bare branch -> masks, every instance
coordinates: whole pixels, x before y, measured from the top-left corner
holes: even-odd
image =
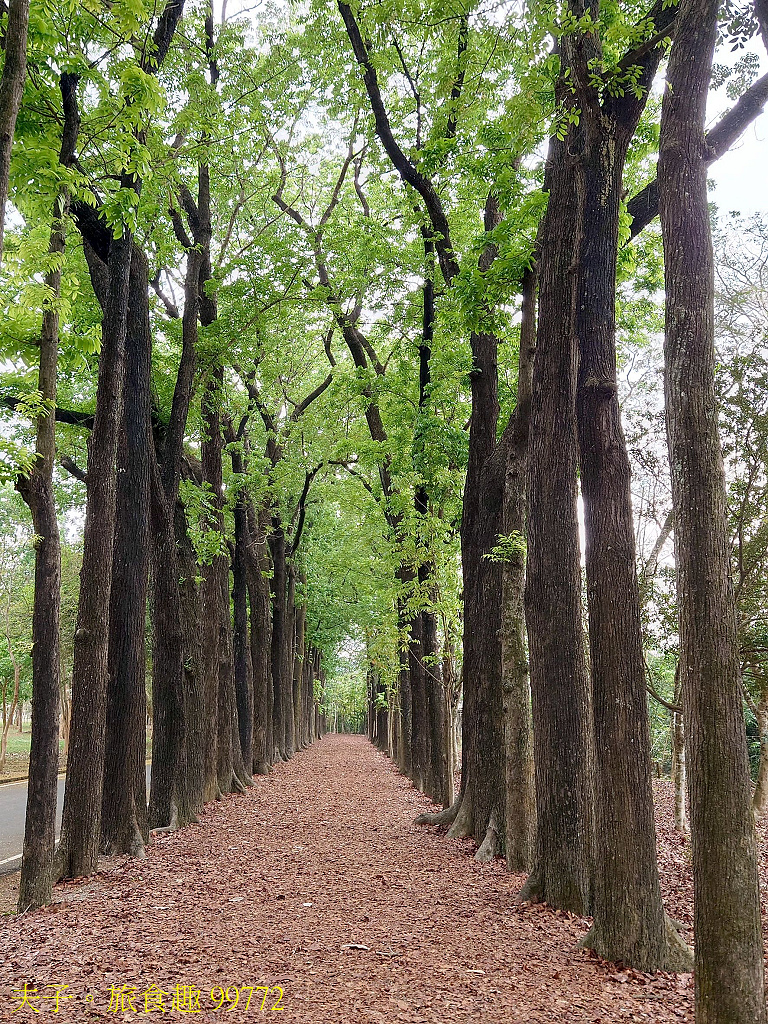
[[[61,458],[60,463],[62,467],[71,475],[83,483],[87,486],[88,482],[88,476],[86,472],[79,467],[77,465],[71,458],[66,456]]]
[[[179,319],[180,316],[178,308],[171,298],[164,293],[160,283],[161,271],[159,268],[154,277],[150,282],[151,287],[162,303],[169,318],[173,320]]]
[[[706,135],[708,165],[714,162],[727,152],[751,123],[761,114],[768,100],[768,73],[751,85],[734,105]],[[658,180],[654,179],[629,201],[627,208],[632,220],[629,238],[633,238],[658,216]]]

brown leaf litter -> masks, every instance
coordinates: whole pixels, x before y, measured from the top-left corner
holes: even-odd
[[[575,947],[590,922],[546,907],[515,902],[523,877],[508,873],[501,861],[480,865],[473,860],[474,845],[413,824],[414,817],[430,805],[364,737],[330,735],[256,781],[244,796],[234,795],[207,807],[198,824],[157,839],[145,861],[112,860],[97,877],[58,885],[53,906],[19,917],[6,917],[0,929],[0,1021],[194,1020],[203,1022],[266,1019],[317,1024],[366,1024],[370,1022],[522,1024],[611,1024],[628,1021],[652,1024],[693,1020],[691,976],[647,975],[605,964]],[[686,850],[669,824],[670,794],[663,784],[657,787],[661,859],[665,889],[673,916],[690,922],[690,873]],[[19,1004],[25,981],[32,1006]]]

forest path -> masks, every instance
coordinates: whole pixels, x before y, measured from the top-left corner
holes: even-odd
[[[0,1021],[76,1021],[105,1020],[279,1021],[324,1024],[479,1022],[495,1024],[692,1021],[690,976],[646,978],[599,963],[574,947],[587,922],[541,908],[514,904],[522,877],[508,874],[501,860],[485,866],[472,860],[473,846],[412,824],[427,802],[365,738],[330,735],[257,781],[244,797],[232,796],[209,808],[197,825],[159,839],[144,862],[124,860],[94,879],[58,886],[55,905],[21,918],[6,918],[0,929]],[[212,987],[239,988],[239,1004],[213,1012]],[[18,991],[24,980],[49,1000],[19,1007]],[[255,993],[246,1012],[246,985],[272,987],[263,1012],[259,1008],[263,992]],[[55,985],[69,985],[60,993],[73,996],[54,1014]],[[200,991],[200,1012],[185,1014],[196,1005],[184,985]],[[277,984],[284,990],[280,1015],[269,1008],[279,997]],[[153,984],[169,995],[152,1000]]]

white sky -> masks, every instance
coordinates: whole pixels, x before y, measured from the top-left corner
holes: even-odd
[[[709,176],[716,184],[710,194],[711,198],[718,206],[723,215],[734,210],[746,214],[768,210],[768,114],[763,113],[733,148],[710,167]]]
[[[734,210],[746,215],[768,210],[768,111],[764,113],[752,123],[738,142],[722,157],[709,168],[709,178],[716,184],[710,193],[710,199],[717,204],[722,216]],[[724,87],[711,93],[709,108],[712,113],[712,123],[726,110],[734,104],[726,95]],[[760,72],[765,73],[768,68],[768,58],[760,40],[754,39],[747,49],[760,56]],[[716,54],[716,63],[731,65],[744,55],[745,50],[730,53],[721,51]]]

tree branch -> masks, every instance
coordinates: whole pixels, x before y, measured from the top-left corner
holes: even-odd
[[[746,129],[762,112],[768,100],[768,73],[756,81],[739,99],[735,104],[706,135],[705,139],[707,146],[707,165],[713,163],[728,151]],[[654,179],[629,201],[627,208],[632,220],[630,231],[630,238],[636,237],[658,214],[658,180]]]
[[[389,119],[382,97],[376,73],[356,20],[348,4],[338,0],[338,5],[356,59],[364,72],[363,77],[376,125],[376,133],[393,165],[405,182],[413,187],[422,198],[431,220],[435,235],[439,261],[445,281],[448,285],[459,272],[459,266],[451,244],[449,225],[439,197],[431,181],[414,166],[394,138]]]
[[[310,471],[306,472],[304,487],[298,503],[296,511],[293,518],[295,522],[298,516],[293,538],[290,542],[287,542],[289,557],[293,557],[299,546],[304,527],[306,515],[306,502],[310,487],[315,476],[323,467],[324,463],[320,463],[319,465]]]
[[[469,17],[468,12],[463,12],[460,18],[457,51],[457,74],[453,84],[448,103],[449,109],[445,138],[451,140],[455,138],[458,125],[458,105],[463,89],[466,64],[465,57],[469,40],[468,23]]]
[[[141,61],[141,69],[146,72],[155,72],[163,63],[170,47],[177,26],[183,12],[185,0],[168,0],[159,19],[153,36],[151,52],[145,53]]]
[[[378,502],[382,499],[376,494],[372,486],[356,469],[352,468],[349,464],[342,461],[329,461],[327,464],[331,466],[337,466],[346,470],[349,474],[357,479],[374,499]]]
[[[72,410],[62,409],[57,406],[55,410],[55,418],[57,422],[89,429],[93,427],[94,414]],[[17,411],[19,407],[23,405],[23,401],[16,396],[4,396],[0,398],[0,405],[13,411]]]
[[[333,379],[333,375],[329,373],[326,378],[295,407],[290,417],[291,422],[296,422],[306,410],[330,385]]]
[[[83,483],[87,486],[88,482],[88,477],[87,473],[78,467],[76,463],[70,458],[66,456],[60,459],[61,466],[71,475]]]

